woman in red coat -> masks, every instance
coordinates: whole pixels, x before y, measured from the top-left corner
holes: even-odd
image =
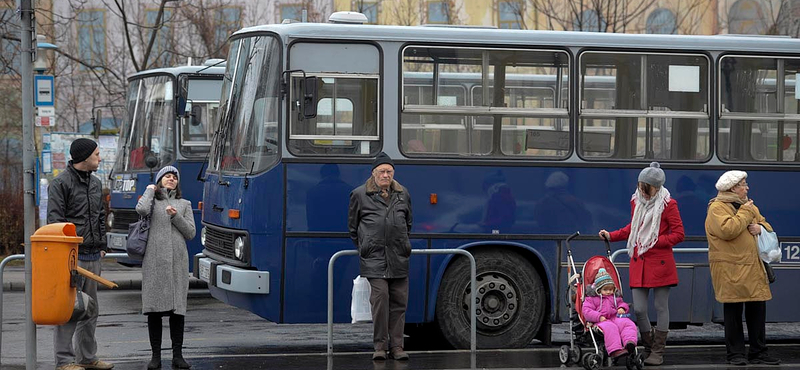
[[[599,236],[613,242],[627,240],[627,249],[630,259],[629,282],[633,295],[633,302],[636,320],[644,345],[645,365],[659,365],[663,363],[663,354],[669,327],[669,314],[668,305],[670,288],[678,284],[677,271],[672,247],[684,240],[684,229],[676,201],[672,199],[668,190],[664,187],[665,175],[658,162],[652,162],[649,167],[642,170],[639,175],[637,188],[631,199],[632,221],[627,226],[612,232],[600,229]],[[652,288],[657,315],[657,324],[655,329],[651,328],[648,312],[648,296]]]

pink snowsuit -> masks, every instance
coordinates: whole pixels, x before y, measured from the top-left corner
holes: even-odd
[[[637,344],[637,329],[634,323],[628,318],[617,318],[618,308],[623,308],[625,312],[629,312],[629,306],[619,296],[587,296],[584,301],[582,311],[586,320],[593,323],[603,331],[605,345],[609,355],[613,352],[624,348],[624,344],[631,342]],[[601,316],[607,317],[605,321],[600,321]]]

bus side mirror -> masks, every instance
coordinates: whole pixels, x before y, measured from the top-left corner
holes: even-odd
[[[303,90],[302,113],[303,117],[307,119],[310,118],[315,118],[317,115],[317,78],[312,76],[313,77],[304,77]]]
[[[202,107],[198,105],[192,105],[191,110],[191,120],[190,122],[192,126],[200,126],[202,123]]]

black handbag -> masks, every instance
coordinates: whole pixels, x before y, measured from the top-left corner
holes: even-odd
[[[128,230],[128,234],[126,242],[126,250],[129,258],[142,260],[146,251],[151,221],[151,217],[154,205],[155,197],[151,203],[150,212],[145,216],[140,216],[138,221],[130,224]]]
[[[764,266],[768,281],[771,284],[775,282],[776,278],[774,271],[770,264],[766,262],[762,261],[762,262]]]

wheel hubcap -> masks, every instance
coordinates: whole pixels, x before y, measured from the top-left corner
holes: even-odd
[[[485,329],[492,329],[496,330],[505,326],[512,321],[518,309],[518,295],[515,288],[506,277],[496,273],[487,273],[477,276],[476,306],[477,323]],[[469,310],[470,288],[469,284],[467,284],[464,297],[464,304],[466,309]]]

